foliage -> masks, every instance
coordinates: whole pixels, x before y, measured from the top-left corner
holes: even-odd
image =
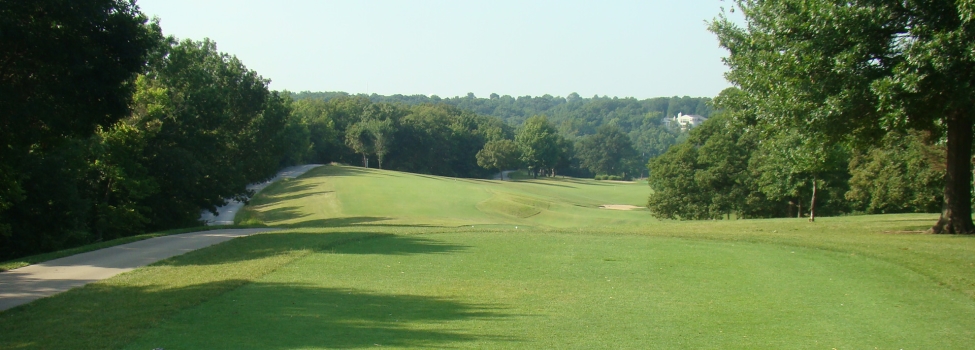
[[[582,166],[595,174],[625,175],[629,169],[626,166],[630,159],[635,157],[636,153],[631,144],[630,138],[617,127],[612,125],[606,125],[599,128],[596,133],[581,139],[577,147],[577,153]]]
[[[277,171],[286,142],[281,135],[290,112],[285,99],[267,89],[268,81],[246,67],[235,57],[217,51],[215,43],[208,40],[197,42],[188,40],[171,44],[164,59],[152,66],[145,85],[147,89],[158,89],[162,92],[144,103],[151,105],[138,109],[129,122],[156,131],[143,150],[149,170],[161,189],[144,202],[153,209],[149,215],[154,228],[160,229],[195,224],[199,217],[199,208],[213,210],[232,197],[242,198],[247,195],[246,184],[271,177]]]
[[[603,97],[597,96],[586,98],[573,93],[565,97],[557,97],[549,95],[512,97],[507,95],[485,98],[478,98],[471,95],[452,98],[441,98],[437,96],[413,95],[354,95],[355,98],[367,99],[375,103],[389,103],[407,105],[444,104],[482,115],[500,118],[505,124],[520,127],[532,116],[545,115],[562,136],[573,141],[577,138],[595,134],[599,127],[612,124],[617,126],[630,137],[634,147],[641,157],[640,164],[661,154],[672,145],[682,140],[680,130],[671,119],[679,113],[701,115],[707,117],[711,115],[710,98],[674,97],[664,97],[639,100],[632,98]],[[303,92],[292,94],[297,101],[347,99],[353,96],[343,92]]]
[[[849,169],[852,176],[849,182],[851,190],[846,193],[846,198],[852,201],[855,208],[870,213],[927,212],[936,212],[941,209],[944,184],[944,145],[929,144],[924,133],[914,131],[909,133],[891,133],[884,138],[881,146],[854,155],[849,164]]]
[[[726,77],[744,92],[743,97],[762,123],[777,129],[791,129],[799,135],[818,138],[830,143],[848,141],[867,143],[877,140],[888,130],[912,128],[931,132],[946,139],[946,162],[945,201],[941,219],[933,228],[933,232],[964,233],[975,232],[971,216],[971,164],[974,99],[968,92],[975,78],[975,56],[970,55],[975,38],[972,22],[975,9],[964,2],[903,1],[899,2],[856,1],[844,2],[792,0],[762,1],[738,0],[736,4],[746,18],[744,28],[724,16],[711,23],[711,29],[731,55],[725,60],[731,70]]]
[[[60,248],[89,240],[86,230],[93,199],[86,188],[88,138],[101,128],[109,127],[127,114],[136,75],[142,72],[161,35],[158,26],[147,19],[132,2],[117,0],[101,0],[80,2],[42,1],[5,1],[0,8],[0,140],[0,258]]]
[[[783,211],[760,188],[761,172],[755,170],[753,158],[759,149],[761,136],[754,128],[754,117],[738,105],[738,89],[730,88],[722,92],[716,100],[723,108],[717,115],[690,131],[687,141],[671,148],[663,155],[648,163],[649,173],[648,183],[654,191],[649,198],[648,206],[655,215],[665,218],[696,219],[713,219],[732,214],[739,218],[783,216]]]
[[[486,169],[493,170],[497,170],[503,174],[503,170],[514,169],[520,164],[520,157],[518,145],[514,141],[502,139],[490,141],[485,144],[483,149],[476,154],[477,164]],[[501,179],[504,180],[503,175]]]
[[[552,170],[559,162],[564,152],[560,145],[564,144],[563,138],[553,126],[549,122],[545,116],[535,116],[528,119],[525,123],[518,131],[515,139],[519,146],[520,150],[522,163],[527,166],[533,177],[537,177],[539,173],[548,170]]]

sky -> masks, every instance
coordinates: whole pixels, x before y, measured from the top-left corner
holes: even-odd
[[[707,30],[707,22],[715,18],[729,2],[718,0],[568,1],[431,1],[409,0],[387,1],[329,1],[295,0],[261,1],[233,0],[137,0],[137,4],[148,17],[158,17],[165,34],[184,39],[215,41],[219,50],[238,57],[248,68],[271,80],[270,87],[275,90],[306,91],[344,91],[349,93],[460,96],[470,93],[486,98],[492,93],[515,96],[565,96],[574,92],[587,98],[593,95],[642,98],[680,96],[712,97],[731,85],[722,76],[727,70],[720,59],[728,53],[718,46],[717,38]]]

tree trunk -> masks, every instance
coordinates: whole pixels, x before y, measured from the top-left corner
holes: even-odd
[[[381,154],[377,154],[378,164],[378,168],[381,169],[382,169],[382,160],[383,156]]]
[[[943,209],[939,220],[929,231],[933,233],[958,234],[968,234],[975,233],[975,225],[972,220],[971,199],[972,174],[971,170],[972,162],[973,120],[960,111],[954,111],[947,116],[947,167],[946,171]]]
[[[366,154],[362,154],[363,158],[363,167],[368,168],[368,160]]]
[[[815,177],[814,177],[812,181],[812,193],[810,205],[810,213],[809,222],[814,222],[815,220],[815,207],[816,197],[817,185]]]
[[[801,218],[802,217],[802,213],[801,198],[797,198],[796,204],[797,208],[797,218]]]

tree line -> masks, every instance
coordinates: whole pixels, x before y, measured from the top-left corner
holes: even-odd
[[[792,0],[758,1],[738,0],[730,4],[744,15],[744,26],[722,14],[709,25],[729,54],[724,60],[730,69],[726,77],[736,86],[716,103],[729,113],[693,135],[693,142],[673,150],[650,166],[681,180],[667,180],[663,174],[650,180],[660,188],[650,200],[650,206],[660,214],[684,217],[713,217],[733,211],[744,216],[772,214],[787,197],[797,205],[807,199],[810,221],[818,210],[830,211],[859,210],[871,212],[942,211],[931,233],[975,233],[972,217],[973,135],[975,131],[975,99],[970,91],[975,79],[975,56],[971,55],[975,41],[975,9],[965,3],[942,1],[806,1]],[[719,195],[694,197],[695,192],[713,187]],[[730,153],[711,152],[721,144],[734,147]],[[685,203],[676,199],[682,194],[692,198]]]
[[[4,62],[0,98],[3,145],[0,149],[0,260],[155,230],[198,225],[201,208],[213,210],[230,198],[247,196],[246,184],[271,177],[295,150],[286,132],[293,123],[289,96],[268,90],[269,81],[248,68],[234,56],[219,52],[212,41],[177,40],[163,35],[157,22],[148,20],[131,1],[104,0],[66,3],[53,1],[4,2],[0,33],[0,61]]]
[[[890,132],[876,144],[820,142],[789,129],[765,129],[752,110],[740,106],[742,91],[730,87],[714,100],[721,108],[712,118],[690,131],[687,141],[675,146],[648,164],[650,171],[649,183],[654,191],[647,204],[651,211],[658,217],[684,219],[758,218],[869,213],[937,212],[943,202],[945,147],[930,133],[913,130]]]
[[[596,134],[600,127],[607,125],[614,126],[627,135],[642,163],[661,154],[672,145],[682,141],[685,135],[673,122],[672,118],[680,113],[700,115],[706,117],[712,113],[710,98],[684,97],[664,97],[643,99],[596,96],[590,98],[580,97],[576,92],[563,97],[549,95],[512,97],[508,95],[491,94],[488,98],[477,97],[470,93],[465,96],[442,98],[435,95],[396,95],[360,94],[354,96],[368,99],[373,102],[405,105],[444,104],[481,115],[497,117],[509,125],[519,127],[525,124],[530,117],[544,116],[560,135],[574,143],[587,136]],[[307,99],[329,100],[354,97],[346,92],[310,92],[290,93],[296,101]]]

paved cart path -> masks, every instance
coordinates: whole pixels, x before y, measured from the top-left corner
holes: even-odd
[[[203,221],[208,225],[232,225],[236,214],[244,206],[243,202],[235,200],[230,200],[227,204],[221,207],[217,208],[218,216],[206,210],[201,212],[201,221]],[[316,167],[322,166],[322,164],[309,164],[289,167],[282,170],[273,178],[265,182],[248,185],[247,189],[254,191],[255,194],[269,185],[282,179],[295,178]]]
[[[239,237],[262,232],[277,230],[273,228],[252,228],[250,229],[226,229],[197,232],[158,237],[61,258],[0,273],[0,311],[89,283],[104,279],[171,257]]]

